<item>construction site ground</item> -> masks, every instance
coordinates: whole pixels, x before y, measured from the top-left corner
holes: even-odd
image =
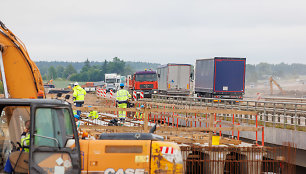
[[[217,114],[225,114],[229,115],[238,114],[251,115],[256,116],[257,112],[235,110],[231,109],[217,109],[213,107],[194,107],[188,108],[172,104],[158,103],[143,101],[135,101],[135,108],[121,109],[115,107],[115,100],[108,95],[104,98],[93,94],[87,94],[83,108],[73,108],[82,110],[82,119],[77,122],[80,135],[89,134],[88,138],[93,139],[99,139],[100,133],[127,132],[148,132],[155,124],[157,128],[154,133],[163,137],[165,141],[176,142],[181,148],[185,166],[186,173],[223,173],[226,171],[230,173],[251,173],[274,172],[279,171],[279,165],[283,164],[283,171],[294,171],[294,159],[295,153],[290,146],[272,147],[268,147],[264,146],[264,139],[262,127],[246,125],[242,126],[235,120],[233,125],[230,120],[222,120],[216,117]],[[125,123],[119,123],[119,126],[109,126],[109,121],[117,117],[118,110],[126,110],[128,117]],[[252,143],[242,142],[239,138],[239,134],[246,131],[252,133],[258,138],[256,142]],[[89,112],[95,110],[99,112],[99,119],[94,119],[88,118]],[[135,112],[144,112],[144,120],[137,120],[133,119]],[[222,136],[224,132],[233,132],[230,138]],[[139,109],[141,104],[146,105],[144,110]],[[53,95],[48,98],[57,98]]]

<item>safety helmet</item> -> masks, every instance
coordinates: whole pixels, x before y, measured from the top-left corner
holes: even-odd
[[[76,114],[75,116],[74,114],[74,118],[78,119],[79,121],[80,117],[80,116]]]
[[[75,82],[74,85],[75,86],[79,85],[78,82]]]
[[[124,83],[120,83],[120,87],[124,87]]]
[[[144,105],[141,105],[140,108],[144,108]]]

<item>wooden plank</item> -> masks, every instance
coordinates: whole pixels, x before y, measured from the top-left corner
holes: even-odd
[[[213,124],[214,120],[213,114],[210,114],[209,121],[209,127],[210,129],[213,128]],[[213,133],[211,130],[209,133],[209,143],[208,141],[210,147],[211,145],[212,147],[212,137]]]
[[[219,143],[222,144],[226,144],[227,145],[232,144],[237,145],[241,144],[241,140],[232,139],[222,138],[221,138]]]
[[[250,111],[242,111],[238,110],[224,109],[161,109],[153,108],[149,110],[152,112],[166,112],[183,113],[192,113],[201,114],[208,113],[225,114],[234,114],[251,115],[256,115],[257,113],[258,112]]]
[[[166,132],[164,131],[173,132],[197,132],[216,131],[214,132],[223,131],[252,131],[250,132],[258,131],[262,131],[262,129],[261,127],[255,128],[257,127],[249,127],[235,126],[233,127],[203,127],[199,128],[189,127],[177,127],[179,128],[173,127],[157,127],[157,132]],[[129,131],[133,130],[135,131],[139,131],[143,130],[143,127],[134,127],[116,126],[112,126],[94,125],[82,125],[79,127],[84,128],[101,129],[120,130],[124,130]],[[148,126],[148,129],[152,128]]]
[[[226,109],[171,109],[151,108],[146,108],[147,112],[158,112],[163,113],[161,112],[176,113],[190,113],[203,114],[207,113],[226,114],[233,114],[252,115],[256,115],[257,113],[258,112],[250,111],[245,111]],[[97,106],[92,106],[94,107],[73,107],[74,110],[80,110],[84,112],[87,112],[95,110],[95,111],[102,112],[121,111],[135,112],[139,111],[139,109],[133,108],[109,108]],[[144,111],[144,109],[140,109],[143,111]]]
[[[149,113],[148,113],[146,108],[145,108],[143,113],[144,121],[144,131],[148,133],[149,133],[148,123],[149,121],[148,117]]]

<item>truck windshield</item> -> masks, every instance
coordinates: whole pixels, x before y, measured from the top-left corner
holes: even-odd
[[[135,80],[140,82],[149,81],[157,81],[157,77],[156,74],[136,74]]]
[[[116,79],[106,79],[106,83],[116,83]]]

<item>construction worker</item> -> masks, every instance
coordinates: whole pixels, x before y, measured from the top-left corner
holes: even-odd
[[[76,114],[74,115],[75,121],[76,122],[78,122],[80,118],[80,116]]]
[[[136,112],[134,116],[134,119],[137,120],[142,120],[143,118],[143,112]],[[140,111],[142,109],[144,109],[144,105],[141,105],[140,107]]]
[[[74,117],[76,123],[77,129],[78,131],[79,129],[79,125],[80,127],[81,122],[79,121],[81,118],[79,115],[75,114]]]
[[[30,140],[30,120],[27,120],[25,123],[25,129],[21,135],[21,139],[20,143],[22,150],[22,151],[27,152],[29,152]],[[15,167],[17,166],[12,166],[10,159],[10,155],[7,159],[6,163],[4,167],[4,171],[7,173],[13,173],[14,167]],[[16,161],[15,161],[13,162],[18,162]],[[13,153],[15,153],[14,151]]]
[[[25,123],[25,129],[23,133],[21,135],[21,141],[20,143],[25,152],[29,152],[30,138],[30,120],[27,120]]]
[[[78,82],[76,82],[74,83],[73,94],[73,99],[76,106],[77,107],[82,107],[83,103],[84,105],[84,100],[86,93],[86,92],[83,88],[79,86]],[[77,115],[81,116],[79,115],[81,115],[81,111],[79,110],[77,110]]]
[[[131,98],[131,96],[128,91],[124,89],[124,83],[122,83],[121,82],[119,91],[117,91],[116,96],[116,101],[119,108],[127,108],[129,98]],[[118,114],[119,114],[119,118],[121,122],[125,122],[126,116],[126,111],[119,111]]]
[[[89,115],[88,116],[89,118],[94,119],[98,119],[98,112],[96,111],[90,111]]]

